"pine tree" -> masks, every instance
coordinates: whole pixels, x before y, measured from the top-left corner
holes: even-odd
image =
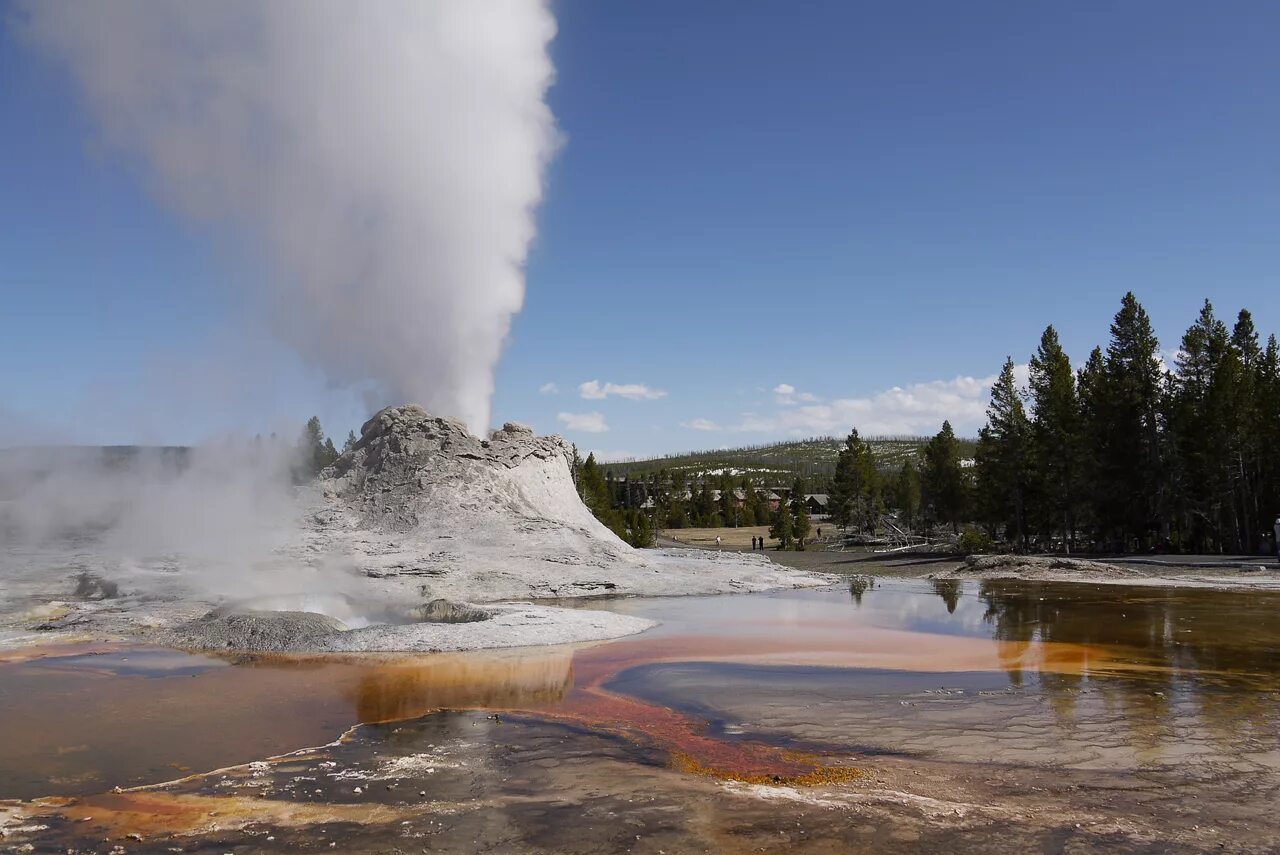
[[[578,481],[579,493],[583,501],[591,511],[599,517],[603,512],[609,510],[608,488],[604,473],[599,466],[592,451],[580,467]]]
[[[1029,384],[1032,412],[1031,470],[1032,474],[1031,500],[1035,505],[1036,527],[1043,535],[1060,530],[1064,547],[1070,552],[1077,522],[1081,483],[1081,406],[1077,395],[1075,374],[1053,326],[1049,326],[1042,335],[1039,348],[1030,361]]]
[[[774,515],[773,522],[769,530],[770,538],[778,540],[778,550],[786,550],[791,544],[793,536],[792,519],[788,501],[780,501],[778,509]]]
[[[1254,549],[1260,541],[1257,533],[1265,529],[1267,521],[1262,520],[1259,498],[1261,484],[1259,464],[1264,453],[1264,446],[1259,443],[1265,428],[1265,418],[1258,395],[1259,369],[1263,354],[1251,313],[1243,308],[1238,314],[1232,333],[1232,347],[1241,364],[1237,388],[1238,403],[1234,428],[1236,436],[1233,445],[1235,457],[1232,463],[1234,479],[1237,485],[1236,500],[1239,512],[1241,543],[1245,552]]]
[[[348,437],[344,443],[342,451],[344,453],[353,449],[358,440],[353,431],[349,431]]]
[[[990,404],[987,411],[988,423],[980,432],[976,461],[976,475],[979,492],[992,524],[1005,524],[1007,536],[1022,549],[1027,549],[1026,511],[1028,491],[1031,478],[1030,428],[1016,383],[1012,358],[1008,358],[992,389]]]
[[[689,527],[688,505],[681,495],[673,493],[668,497],[665,515],[666,527],[674,529],[680,529]]]
[[[746,506],[752,521],[751,525],[763,525],[769,521],[768,509],[761,497],[760,490],[752,484],[746,484]]]
[[[714,527],[716,523],[716,506],[714,498],[709,486],[704,480],[694,500],[694,524],[698,527]]]
[[[1108,485],[1114,492],[1114,518],[1124,539],[1136,538],[1140,546],[1150,545],[1158,537],[1167,535],[1168,516],[1167,474],[1161,439],[1161,414],[1165,385],[1159,359],[1159,343],[1146,312],[1133,294],[1128,292],[1111,326],[1111,340],[1106,352],[1107,395],[1106,410],[1108,428],[1111,434],[1103,464]]]
[[[299,470],[295,475],[296,481],[309,480],[338,458],[338,454],[331,441],[326,439],[318,416],[312,416],[305,425],[299,442],[298,455],[300,462]]]
[[[625,541],[629,539],[625,515],[619,510],[613,507],[608,481],[604,472],[595,460],[594,453],[589,453],[588,457],[582,465],[578,482],[579,493],[587,507],[597,519]]]
[[[740,518],[734,493],[732,480],[726,475],[721,478],[720,487],[719,513],[726,526],[737,527],[740,523]]]
[[[791,523],[792,535],[798,549],[804,550],[804,540],[810,533],[811,525],[803,493],[793,495],[793,513]]]
[[[648,517],[643,510],[633,510],[631,514],[628,530],[629,536],[628,541],[631,546],[638,548],[648,548],[654,545],[654,533]]]
[[[934,520],[950,524],[954,532],[958,532],[959,524],[967,518],[969,500],[967,479],[960,463],[959,444],[949,421],[944,421],[942,428],[925,446],[924,456],[925,460],[921,478],[924,507]]]
[[[903,527],[907,533],[911,533],[919,523],[921,507],[921,486],[919,473],[909,458],[902,465],[894,481],[893,501]]]
[[[302,439],[302,444],[305,449],[313,452],[321,447],[324,439],[324,433],[318,416],[312,416],[306,423],[303,430]]]
[[[1079,404],[1080,468],[1080,513],[1097,539],[1106,540],[1111,528],[1107,523],[1115,500],[1108,477],[1110,473],[1104,463],[1110,456],[1110,443],[1111,437],[1108,409],[1109,394],[1105,359],[1101,347],[1095,347],[1077,376],[1077,396]]]
[[[572,453],[570,464],[572,479],[580,497],[583,497],[583,492],[581,484],[581,474],[584,464],[575,442],[571,447]]]
[[[1255,464],[1257,475],[1256,502],[1260,510],[1258,517],[1259,531],[1266,533],[1280,513],[1280,348],[1273,333],[1259,358],[1254,373],[1254,407],[1255,441],[1260,449]]]
[[[739,525],[749,527],[757,525],[759,521],[755,514],[755,504],[753,500],[754,489],[748,478],[744,476],[738,479],[735,491],[735,504]],[[737,497],[740,493],[742,497],[740,501]]]
[[[881,502],[879,477],[870,448],[860,437],[856,428],[852,428],[838,455],[830,493],[831,520],[839,527],[874,528]]]
[[[1241,470],[1239,466],[1242,442],[1241,393],[1245,373],[1240,356],[1224,323],[1216,318],[1211,303],[1206,299],[1197,321],[1183,336],[1170,395],[1168,422],[1176,489],[1173,503],[1181,541],[1196,551],[1238,550],[1241,542],[1241,508],[1238,502]]]

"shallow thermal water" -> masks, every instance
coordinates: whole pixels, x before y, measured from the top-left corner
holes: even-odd
[[[353,851],[390,851],[409,834],[447,852],[513,844],[511,851],[823,851],[1099,849],[1122,851],[1268,851],[1280,843],[1280,823],[1269,806],[1280,797],[1280,595],[1040,583],[887,581],[757,595],[599,601],[588,605],[664,621],[642,636],[594,646],[340,661],[249,658],[236,661],[150,649],[47,649],[42,657],[0,663],[0,800],[74,794],[78,800],[25,809],[47,826],[33,838],[52,847],[85,838],[112,840],[128,834],[286,852],[336,838]],[[359,722],[340,745],[214,774],[199,774],[332,742]],[[106,791],[188,777],[186,781],[132,795]]]

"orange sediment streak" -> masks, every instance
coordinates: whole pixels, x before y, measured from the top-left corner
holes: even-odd
[[[819,757],[750,741],[723,741],[708,735],[706,723],[669,708],[618,695],[598,687],[589,687],[573,692],[560,707],[547,711],[532,711],[541,718],[579,724],[597,731],[610,732],[639,743],[651,745],[667,753],[675,767],[687,772],[755,783],[781,783],[800,785],[849,779],[857,775],[856,769],[828,765]]]
[[[207,795],[150,791],[133,791],[122,793],[107,793],[76,799],[41,799],[25,807],[28,815],[57,815],[78,825],[83,831],[116,836],[135,834],[147,839],[159,835],[189,835],[241,829],[259,822],[278,827],[304,827],[323,823],[346,822],[369,824],[391,822],[415,816],[422,810],[373,803],[341,804],[270,800],[233,795]]]

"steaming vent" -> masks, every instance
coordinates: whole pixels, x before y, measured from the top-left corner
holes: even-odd
[[[371,607],[345,595],[321,593],[293,593],[267,596],[238,601],[227,605],[213,612],[222,615],[277,612],[314,614],[328,617],[341,624],[341,629],[355,629],[380,623],[397,623],[410,622],[407,613],[400,616],[402,620],[396,620],[393,612],[388,609]]]
[[[339,635],[369,628],[405,626],[416,624],[459,624],[490,620],[494,614],[481,608],[442,599],[408,608],[382,603],[363,602],[341,594],[299,593],[252,598],[227,604],[177,628],[174,633],[182,646],[210,649],[224,649],[251,652],[279,652],[324,648],[326,640]]]

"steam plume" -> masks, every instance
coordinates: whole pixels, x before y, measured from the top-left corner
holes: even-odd
[[[495,366],[513,315],[522,307],[524,287],[522,268],[535,230],[533,213],[542,195],[542,174],[558,140],[545,96],[554,76],[547,49],[556,30],[552,14],[540,0],[277,0],[28,2],[19,7],[31,41],[68,66],[108,145],[138,161],[160,198],[194,221],[226,226],[272,265],[266,297],[282,337],[324,371],[334,385],[372,387],[375,404],[415,401],[436,412],[462,418],[477,432],[488,427]]]

